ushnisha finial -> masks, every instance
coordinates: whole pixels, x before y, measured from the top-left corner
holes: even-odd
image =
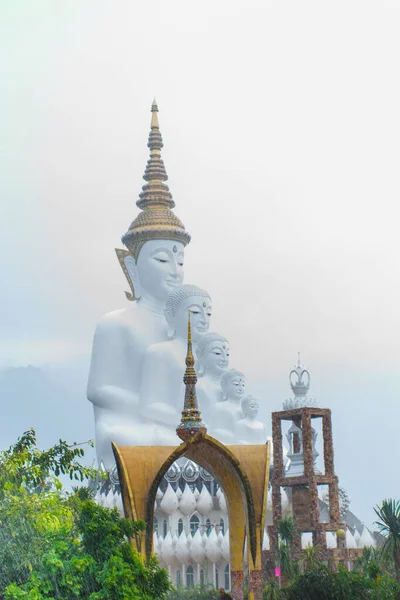
[[[207,432],[206,426],[202,422],[200,411],[198,407],[196,392],[197,377],[194,367],[194,358],[192,348],[192,343],[190,317],[190,310],[188,313],[188,337],[186,363],[186,368],[183,380],[185,384],[185,391],[184,406],[182,413],[181,421],[176,430],[178,436],[184,441],[199,437]]]
[[[143,187],[136,204],[142,210],[131,224],[126,234],[122,237],[122,241],[127,247],[136,261],[143,245],[147,240],[160,239],[176,240],[186,246],[191,239],[183,224],[172,211],[175,204],[166,182],[168,178],[161,155],[163,143],[158,120],[158,107],[154,98],[151,108],[151,127],[147,145],[150,150],[150,156],[143,177],[146,183]]]

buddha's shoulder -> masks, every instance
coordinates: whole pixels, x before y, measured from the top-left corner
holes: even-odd
[[[136,305],[131,307],[112,311],[107,313],[103,316],[98,324],[97,329],[98,333],[104,332],[119,331],[121,332],[126,329],[132,326],[132,324],[138,321],[139,317]]]
[[[166,357],[166,356],[173,357],[177,356],[179,360],[181,360],[182,344],[175,340],[168,340],[159,342],[153,344],[148,348],[147,353],[149,356]]]

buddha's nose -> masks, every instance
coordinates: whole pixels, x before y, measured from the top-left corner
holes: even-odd
[[[170,276],[175,277],[179,276],[178,275],[178,271],[177,264],[176,265],[175,261],[171,261],[170,266]]]

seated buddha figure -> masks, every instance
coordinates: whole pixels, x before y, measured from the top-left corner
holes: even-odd
[[[180,443],[175,431],[180,421],[184,398],[185,388],[183,381],[187,348],[187,331],[188,311],[190,315],[193,351],[195,351],[199,340],[208,332],[211,314],[211,298],[207,292],[193,285],[182,285],[171,292],[167,299],[165,310],[165,316],[168,328],[168,341],[153,344],[147,351],[144,359],[140,397],[140,406],[141,414],[147,423],[152,425],[153,429],[152,444],[159,445],[176,445]]]
[[[228,340],[217,333],[207,333],[202,337],[197,345],[196,354],[196,371],[198,378],[196,389],[198,402],[203,421],[207,424],[211,416],[212,411],[218,402],[222,401],[221,378],[228,368],[230,351]]]
[[[241,402],[241,407],[243,415],[243,418],[238,421],[236,428],[236,438],[238,443],[245,444],[263,444],[267,441],[267,436],[264,423],[256,419],[259,408],[259,402],[252,396],[250,395],[243,398]]]
[[[236,369],[230,369],[223,374],[221,378],[221,382],[222,400],[216,404],[212,414],[209,426],[211,435],[226,444],[231,444],[236,443],[235,431],[238,421],[243,418],[241,406],[241,401],[244,396],[246,381],[244,374]]]
[[[111,445],[113,441],[120,445],[146,445],[150,443],[152,428],[144,423],[138,408],[144,356],[148,348],[153,344],[167,339],[167,324],[164,313],[165,305],[169,293],[183,282],[184,247],[191,240],[183,225],[173,212],[174,202],[166,184],[167,176],[160,154],[162,143],[157,116],[157,106],[153,102],[151,130],[149,138],[150,157],[144,176],[146,182],[136,204],[141,210],[122,239],[128,250],[116,251],[131,288],[131,293],[126,295],[132,301],[128,307],[106,314],[99,323],[94,336],[87,395],[94,408],[95,426],[95,441],[98,463],[110,472],[115,463]]]

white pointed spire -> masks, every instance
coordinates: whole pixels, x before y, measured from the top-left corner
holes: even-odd
[[[170,515],[178,508],[179,502],[175,492],[169,482],[167,489],[161,501],[160,506],[161,510],[166,514]]]
[[[206,541],[206,554],[208,559],[213,563],[217,563],[221,556],[221,551],[219,546],[216,532],[214,527],[213,527]]]
[[[179,508],[181,512],[185,515],[192,514],[196,507],[196,500],[193,493],[187,483],[184,490],[184,491],[179,501]]]
[[[364,524],[363,528],[359,542],[359,546],[360,548],[367,547],[371,546],[374,547],[376,546],[376,542],[369,531],[365,525]]]
[[[201,514],[205,516],[209,514],[213,508],[213,499],[206,485],[203,485],[201,492],[197,500],[197,509]]]
[[[204,561],[205,557],[205,549],[203,544],[203,540],[199,529],[198,528],[191,541],[190,549],[191,557],[196,563],[200,564]]]
[[[190,554],[188,540],[185,531],[182,531],[180,535],[176,544],[175,551],[176,556],[179,562],[183,564],[187,564]]]
[[[228,528],[223,538],[222,544],[221,545],[221,549],[222,555],[225,561],[228,562],[230,561],[230,543],[229,532],[229,528]]]
[[[161,555],[164,562],[167,566],[170,565],[174,558],[175,554],[172,543],[172,537],[170,532],[169,530],[166,536],[162,541],[161,548]]]
[[[220,510],[221,508],[222,512],[226,513],[228,512],[226,500],[224,493],[221,493],[220,497],[219,498]]]
[[[269,550],[270,548],[270,544],[269,537],[265,529],[264,531],[262,543],[262,550]]]
[[[357,548],[357,544],[353,534],[352,533],[348,527],[346,530],[346,544],[347,548]]]

